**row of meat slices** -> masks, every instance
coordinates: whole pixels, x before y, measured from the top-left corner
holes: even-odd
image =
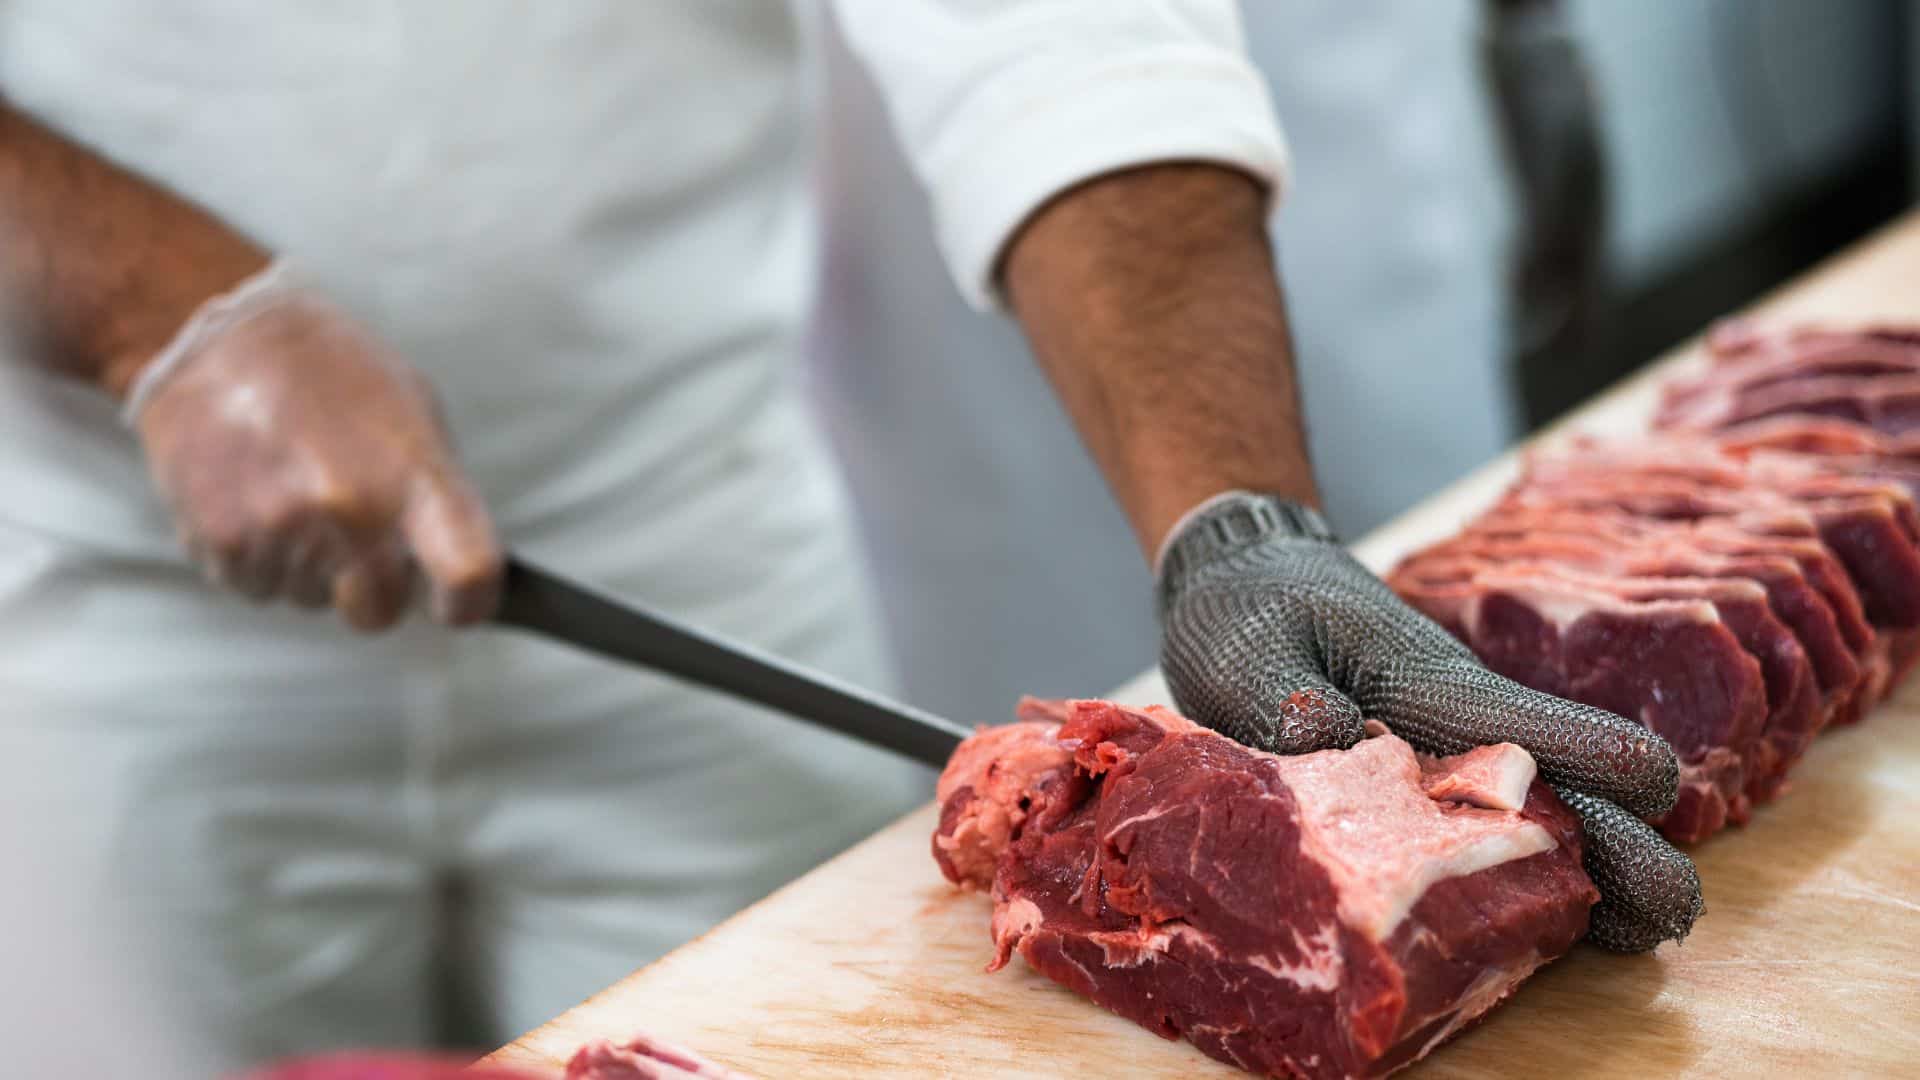
[[[1681,799],[1657,824],[1676,841],[1691,842],[1748,819],[1753,806],[1776,798],[1816,734],[1829,725],[1852,723],[1897,684],[1920,651],[1920,330],[1762,329],[1733,323],[1708,336],[1709,367],[1667,385],[1652,435],[1625,440],[1580,439],[1528,458],[1520,480],[1460,533],[1409,556],[1388,577],[1400,594],[1465,641],[1493,668],[1528,685],[1618,712],[1666,736],[1683,760]]]

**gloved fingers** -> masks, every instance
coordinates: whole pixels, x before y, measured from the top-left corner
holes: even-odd
[[[330,520],[322,520],[301,534],[293,543],[287,559],[285,594],[292,603],[303,608],[316,609],[328,606],[332,599],[333,581],[337,571],[353,557],[343,529]]]
[[[1365,735],[1361,711],[1312,663],[1302,643],[1262,643],[1248,637],[1242,625],[1227,619],[1223,633],[1168,633],[1163,640],[1162,666],[1177,705],[1187,717],[1246,745],[1281,755],[1353,746]]]
[[[1426,663],[1400,663],[1367,680],[1364,691],[1355,695],[1363,707],[1415,746],[1430,753],[1451,754],[1494,743],[1511,742],[1530,751],[1544,778],[1612,801],[1639,815],[1654,815],[1669,809],[1677,796],[1679,763],[1669,744],[1650,730],[1605,710],[1545,694],[1498,675],[1471,661],[1446,656]]]
[[[261,580],[266,574],[271,555],[266,545],[255,540],[222,534],[219,538],[210,538],[200,533],[193,533],[188,544],[188,555],[206,580],[220,589],[238,593],[255,602],[265,602],[271,595]]]
[[[1643,920],[1630,911],[1604,899],[1591,909],[1587,939],[1597,945],[1610,951],[1629,954],[1648,952],[1673,936],[1656,923]]]
[[[412,569],[403,550],[396,543],[382,543],[363,550],[358,557],[337,571],[331,582],[331,602],[344,620],[356,630],[375,631],[389,628],[404,614],[412,593]]]
[[[256,603],[264,603],[273,599],[280,593],[286,580],[288,567],[286,546],[271,539],[263,538],[252,542],[235,562],[228,581],[229,587]]]
[[[446,470],[426,481],[409,507],[402,525],[407,543],[429,589],[429,610],[436,620],[449,625],[466,625],[490,618],[498,604],[504,558],[484,504],[464,479]]]
[[[1692,861],[1641,820],[1615,804],[1586,793],[1555,786],[1562,799],[1582,817],[1586,832],[1584,865],[1603,897],[1591,915],[1589,941],[1618,952],[1647,952],[1662,941],[1683,939],[1704,910],[1699,878]]]

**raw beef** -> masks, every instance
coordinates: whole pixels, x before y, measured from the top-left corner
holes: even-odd
[[[995,970],[1015,952],[1040,973],[1167,1038],[1183,1037],[1211,1056],[1274,1077],[1378,1076],[1418,1058],[1498,1004],[1535,968],[1567,950],[1584,932],[1597,893],[1582,869],[1579,819],[1534,777],[1531,757],[1504,744],[1444,760],[1424,760],[1379,725],[1355,748],[1285,758],[1252,750],[1158,707],[1139,710],[1099,701],[1022,703],[1023,723],[984,731],[961,746],[941,778],[934,854],[950,880],[992,892]]]
[[[1664,387],[1656,428],[1712,430],[1771,416],[1827,416],[1863,421],[1886,420],[1885,430],[1898,435],[1911,427],[1913,376],[1920,375],[1920,345],[1912,331],[1884,329],[1854,331],[1808,328],[1773,334],[1753,325],[1725,325],[1708,335],[1709,369],[1674,379]]]
[[[1768,591],[1756,580],[1730,572],[1715,576],[1638,576],[1575,570],[1549,556],[1544,561],[1530,562],[1496,545],[1477,555],[1444,556],[1431,553],[1395,572],[1395,587],[1410,597],[1422,591],[1421,583],[1439,589],[1474,583],[1483,573],[1497,578],[1517,574],[1548,578],[1624,601],[1695,600],[1709,602],[1743,648],[1757,661],[1763,680],[1764,720],[1750,747],[1736,748],[1721,739],[1702,749],[1734,749],[1744,764],[1745,791],[1727,793],[1733,816],[1744,819],[1744,801],[1767,801],[1775,795],[1786,772],[1830,718],[1811,660],[1791,628],[1776,616]],[[1611,709],[1629,716],[1657,714],[1659,703],[1642,703],[1640,713]],[[1642,693],[1660,694],[1657,681],[1639,687]],[[1668,737],[1684,757],[1683,738]],[[1634,677],[1620,672],[1613,677],[1626,680]]]
[[[1674,808],[1656,823],[1673,839],[1693,842],[1749,816],[1748,775],[1765,773],[1768,762],[1756,760],[1757,747],[1769,720],[1767,670],[1742,641],[1743,631],[1763,637],[1769,650],[1780,636],[1791,642],[1804,670],[1804,655],[1786,630],[1767,613],[1764,591],[1751,583],[1699,579],[1605,578],[1538,563],[1503,567],[1482,563],[1426,561],[1397,570],[1388,582],[1408,601],[1469,645],[1491,669],[1540,690],[1597,706],[1637,721],[1667,739],[1681,759],[1680,793]],[[1796,706],[1812,708],[1804,694]],[[1814,717],[1794,722],[1810,728]]]
[[[1872,461],[1884,466],[1910,466],[1920,462],[1920,441],[1910,437],[1888,437],[1859,424],[1822,417],[1783,416],[1741,425],[1716,433],[1715,440],[1727,452],[1738,454],[1758,449],[1783,450],[1805,454],[1846,458],[1853,462]]]
[[[1920,328],[1767,330],[1750,324],[1725,324],[1709,334],[1706,365],[1665,385],[1653,435],[1624,439],[1571,438],[1525,458],[1520,476],[1493,507],[1458,533],[1408,557],[1388,577],[1400,593],[1470,645],[1491,667],[1530,685],[1617,711],[1662,733],[1682,756],[1681,800],[1658,824],[1671,838],[1692,842],[1747,818],[1751,806],[1776,798],[1820,729],[1855,722],[1920,660]]]
[[[1703,390],[1687,399],[1669,400],[1658,418],[1662,426],[1689,430],[1714,430],[1756,420],[1787,415],[1811,415],[1853,421],[1890,435],[1904,435],[1920,430],[1920,374],[1904,373],[1896,375],[1809,375],[1795,380],[1766,382],[1752,387],[1736,383]]]
[[[1427,549],[1401,566],[1400,572],[1455,559],[1479,559],[1494,564],[1542,561],[1609,576],[1717,579],[1754,582],[1765,589],[1774,614],[1790,628],[1808,656],[1821,694],[1820,713],[1828,718],[1847,706],[1861,683],[1860,668],[1832,603],[1810,580],[1798,562],[1779,554],[1725,554],[1679,544],[1672,537],[1623,535],[1605,518],[1583,524],[1544,518],[1517,532],[1475,528]]]
[[[1634,476],[1534,484],[1517,488],[1505,495],[1501,509],[1548,509],[1617,510],[1634,517],[1674,521],[1717,520],[1750,534],[1817,538],[1841,561],[1871,622],[1904,630],[1920,626],[1920,552],[1896,505],[1883,497],[1865,496],[1802,502],[1768,490],[1722,491],[1685,479]]]
[[[1845,569],[1802,514],[1767,515],[1753,512],[1738,519],[1679,522],[1639,518],[1614,508],[1564,509],[1548,507],[1510,511],[1497,508],[1468,525],[1463,537],[1518,539],[1576,532],[1623,552],[1649,550],[1662,554],[1692,550],[1711,556],[1778,558],[1792,561],[1834,616],[1835,629],[1856,661],[1860,682],[1854,707],[1877,700],[1885,674],[1875,666],[1880,661],[1876,633],[1868,622],[1856,587]],[[1823,646],[1809,642],[1807,646],[1820,662],[1835,663]]]

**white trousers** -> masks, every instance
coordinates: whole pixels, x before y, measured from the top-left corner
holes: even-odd
[[[7,815],[36,829],[62,852],[59,874],[15,886],[125,898],[166,985],[158,988],[232,1063],[346,1045],[421,1045],[453,1028],[468,1045],[497,1043],[537,1025],[862,836],[931,792],[931,773],[845,739],[504,630],[448,633],[419,623],[373,639],[350,636],[329,619],[225,597],[177,565],[111,560],[0,522],[0,788],[7,791]],[[719,627],[855,680],[874,681],[879,669],[845,551],[831,544],[839,569],[788,557],[745,572],[735,612],[764,611],[750,620],[718,612]],[[644,573],[609,581],[603,565],[598,581],[642,597]]]

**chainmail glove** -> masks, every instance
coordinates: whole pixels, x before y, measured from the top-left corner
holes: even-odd
[[[1610,949],[1635,953],[1684,936],[1704,907],[1692,862],[1636,817],[1664,812],[1676,798],[1679,762],[1659,736],[1614,714],[1532,690],[1483,668],[1465,645],[1399,599],[1384,583],[1344,551],[1317,512],[1273,497],[1234,492],[1209,500],[1176,526],[1160,557],[1158,593],[1163,630],[1162,666],[1175,701],[1188,717],[1250,746],[1285,755],[1352,746],[1363,737],[1363,718],[1379,719],[1422,752],[1444,756],[1503,741],[1521,745],[1587,826],[1586,868],[1604,897],[1592,914],[1590,939]]]

